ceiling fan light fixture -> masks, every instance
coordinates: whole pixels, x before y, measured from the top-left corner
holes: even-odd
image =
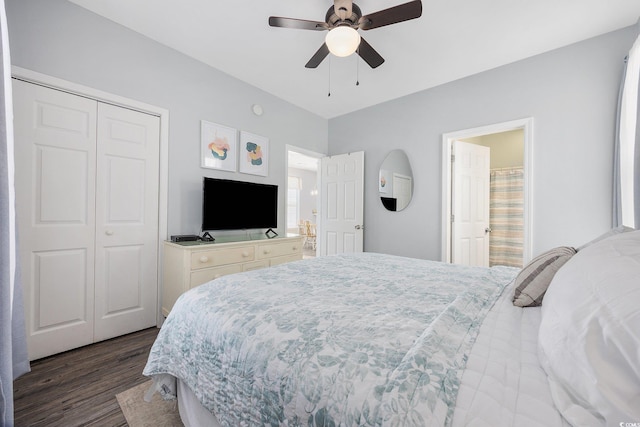
[[[330,52],[336,56],[341,57],[345,57],[354,53],[357,49],[360,43],[361,38],[359,34],[355,29],[348,26],[339,26],[332,29],[326,34],[325,42]]]

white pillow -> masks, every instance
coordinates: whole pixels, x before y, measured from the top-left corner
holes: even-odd
[[[616,235],[595,243],[578,252],[555,275],[545,295],[541,311],[538,348],[539,359],[547,375],[555,405],[566,419],[574,426],[609,425],[631,422],[640,422],[640,230]]]
[[[621,225],[610,230],[590,241],[577,248],[577,251],[580,251],[591,245],[600,241],[621,233],[626,233],[634,230],[635,229],[627,226]]]

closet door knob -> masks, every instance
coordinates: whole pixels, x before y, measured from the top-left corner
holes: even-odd
[[[111,230],[106,230],[105,233],[107,236],[111,236],[115,233]]]

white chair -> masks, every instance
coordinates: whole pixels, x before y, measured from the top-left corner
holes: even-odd
[[[312,223],[309,221],[305,221],[304,226],[304,235],[305,237],[304,242],[304,246],[309,246],[315,250],[316,248],[316,224]]]

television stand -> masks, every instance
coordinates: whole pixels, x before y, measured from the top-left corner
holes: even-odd
[[[178,297],[184,292],[201,284],[225,275],[264,268],[303,259],[303,236],[295,236],[267,238],[260,232],[258,240],[226,240],[224,236],[218,236],[215,242],[192,241],[184,242],[175,242],[165,241],[163,250],[162,313],[166,317]]]
[[[269,228],[265,233],[265,234],[268,238],[272,238],[278,236],[278,234],[271,228]]]

